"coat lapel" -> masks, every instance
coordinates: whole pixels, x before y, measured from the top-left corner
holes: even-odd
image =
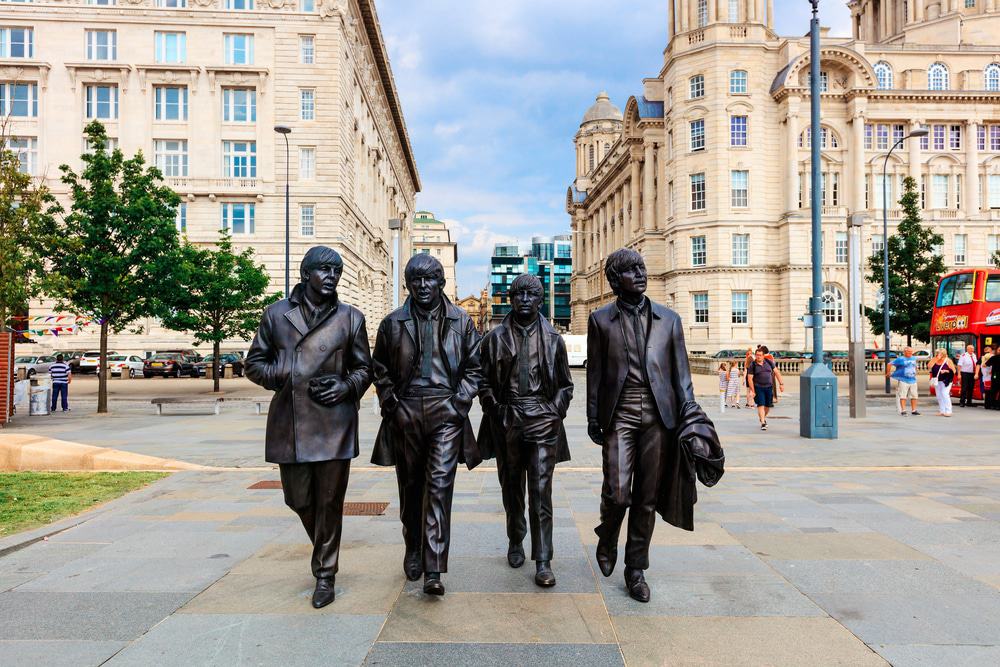
[[[309,333],[309,328],[301,311],[300,306],[297,306],[284,313],[284,317],[288,320],[303,337]]]
[[[411,312],[409,299],[408,298],[404,305],[400,319],[403,322],[404,328],[410,337],[413,344],[417,345],[417,337],[415,329],[415,326]]]

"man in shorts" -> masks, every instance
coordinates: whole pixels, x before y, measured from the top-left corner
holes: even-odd
[[[917,409],[918,392],[917,383],[917,361],[913,356],[913,348],[908,346],[903,350],[903,356],[894,359],[886,365],[885,375],[897,381],[896,388],[896,395],[899,402],[899,409],[900,415],[906,416],[906,401],[910,400],[910,415],[920,415]]]
[[[776,379],[779,388],[783,391],[783,380],[773,360],[765,358],[766,351],[762,346],[756,350],[754,359],[747,368],[747,375],[750,394],[754,397],[762,432],[767,430],[767,417],[774,403],[774,383]]]

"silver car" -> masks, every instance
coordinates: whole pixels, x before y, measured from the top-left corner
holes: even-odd
[[[27,377],[32,377],[37,374],[48,373],[50,367],[55,361],[55,356],[20,356],[15,359],[15,375],[20,368],[25,368]]]

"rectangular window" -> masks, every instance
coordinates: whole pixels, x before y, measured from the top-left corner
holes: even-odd
[[[960,174],[955,174],[955,209],[962,209],[962,178]]]
[[[253,53],[253,42],[254,38],[252,34],[225,34],[224,39],[225,61],[227,65],[248,65],[253,64],[254,60]]]
[[[829,91],[829,80],[828,73],[824,71],[820,71],[820,92],[824,93]]]
[[[872,124],[866,124],[864,127],[864,148],[867,150],[873,150],[873,144],[874,128]]]
[[[749,182],[749,171],[745,170],[731,170],[731,206],[735,208],[745,208],[749,206],[749,198],[748,194]]]
[[[932,145],[934,150],[944,150],[945,146],[946,126],[941,124],[932,126]]]
[[[299,152],[299,180],[312,180],[315,178],[316,156],[316,151],[315,147],[300,147]]]
[[[749,266],[749,234],[732,234],[732,266]]]
[[[694,75],[689,80],[689,99],[695,99],[703,97],[705,92],[704,83],[704,75]]]
[[[101,6],[116,6],[116,0],[87,0],[86,4],[90,5]]]
[[[889,147],[889,125],[885,124],[878,124],[876,127],[876,150],[887,150]]]
[[[311,120],[315,120],[315,89],[300,89],[300,119],[308,121]]]
[[[228,231],[233,235],[250,235],[254,234],[255,228],[255,204],[251,203],[223,203],[221,206],[222,224],[222,229]]]
[[[226,10],[254,10],[254,0],[225,0],[224,6]]]
[[[315,37],[312,35],[300,35],[299,42],[300,63],[305,64],[314,64],[315,60]]]
[[[986,126],[980,123],[977,128],[977,147],[979,151],[986,151]]]
[[[223,121],[234,123],[256,123],[256,88],[223,88]]]
[[[187,223],[187,205],[184,201],[178,205],[175,217],[175,223],[177,231],[182,234],[186,233]]]
[[[989,234],[987,238],[987,262],[988,264],[995,253],[1000,249],[1000,235],[996,234]]]
[[[728,23],[740,23],[740,0],[728,0]]]
[[[835,232],[835,263],[846,264],[848,261],[848,236],[847,232]]]
[[[157,63],[184,63],[186,59],[186,34],[182,32],[160,32],[158,31],[154,33],[155,49],[155,58]]]
[[[256,178],[256,141],[223,141],[223,176],[231,178]]]
[[[709,308],[708,295],[706,292],[692,293],[693,300],[694,320],[694,324],[708,324],[709,320]]]
[[[733,115],[730,119],[731,146],[739,147],[748,145],[748,117],[741,115]]]
[[[31,175],[37,175],[37,138],[31,137],[20,137],[16,138],[8,138],[6,142],[8,150],[17,156],[19,160],[19,169],[20,173]]]
[[[33,58],[33,29],[20,27],[4,27],[0,29],[0,57],[9,58]]]
[[[903,140],[906,134],[905,126],[901,124],[894,124],[892,127],[892,138],[894,144]]]
[[[880,234],[875,234],[872,236],[871,247],[871,255],[881,257],[884,252],[884,237]]]
[[[840,192],[839,185],[839,172],[833,172],[829,174],[830,180],[830,188],[826,191],[829,196],[829,206],[839,206],[839,196]]]
[[[749,320],[749,301],[750,293],[745,291],[733,291],[731,297],[731,324],[747,324]]]
[[[315,206],[312,204],[304,204],[300,206],[300,236],[315,236]]]
[[[186,121],[188,117],[188,91],[186,86],[155,86],[154,91],[154,116],[156,121]]]
[[[730,74],[730,94],[746,94],[748,91],[748,78],[747,71],[743,70],[733,70]]]
[[[113,30],[86,30],[86,51],[88,60],[103,61],[112,61],[117,59],[117,33]]]
[[[949,128],[949,148],[952,150],[961,150],[962,146],[962,125],[951,125]]]
[[[154,140],[154,148],[155,164],[164,177],[188,177],[188,142],[184,140]]]
[[[691,191],[691,210],[696,211],[705,210],[706,206],[706,185],[704,173],[690,175]]]
[[[705,146],[705,123],[704,119],[699,119],[690,122],[690,151],[696,151],[703,150]]]
[[[944,209],[948,208],[949,175],[934,174],[932,177],[931,208],[936,209]]]
[[[1000,175],[994,174],[990,174],[987,181],[989,206],[990,209],[1000,209]]]
[[[25,117],[38,117],[38,89],[36,83],[6,83],[0,85],[0,116]]]
[[[117,85],[86,85],[85,90],[85,106],[86,118],[93,119],[109,120],[118,118],[118,104],[119,98]]]
[[[962,265],[966,264],[967,244],[967,235],[963,234],[956,234],[954,237],[954,265]]]
[[[156,6],[162,8],[186,8],[188,4],[187,0],[157,0]]]
[[[989,150],[992,152],[1000,151],[1000,125],[991,125],[989,135]]]
[[[886,178],[880,173],[874,175],[874,196],[875,208],[880,210],[889,207],[885,204],[892,201],[891,177]]]
[[[315,12],[315,0],[300,0],[299,6],[300,8],[300,12],[307,13],[311,13]]]
[[[705,236],[693,236],[691,239],[691,260],[692,266],[698,267],[707,265],[707,244]]]

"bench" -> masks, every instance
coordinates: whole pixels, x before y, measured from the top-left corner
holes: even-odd
[[[234,397],[225,399],[226,401],[233,402],[252,402],[255,407],[255,414],[259,415],[263,414],[262,410],[262,406],[266,405],[270,405],[272,398],[268,396],[266,397]]]
[[[221,404],[224,401],[222,397],[199,398],[181,397],[170,397],[166,398],[154,398],[149,402],[157,407],[157,415],[162,415],[162,409],[163,405],[187,404],[208,405],[212,405],[214,414],[219,415]]]

